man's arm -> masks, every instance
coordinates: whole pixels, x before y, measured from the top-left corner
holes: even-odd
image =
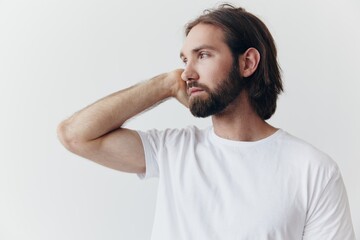
[[[339,168],[337,166],[331,174],[331,178],[326,184],[325,188],[320,192],[318,197],[314,197],[309,206],[303,234],[303,240],[333,239],[350,240],[356,240],[353,227],[352,222],[349,204],[345,187]]]
[[[141,140],[137,132],[132,130],[121,127],[125,121],[164,100],[170,97],[174,97],[187,107],[187,100],[185,82],[181,80],[182,69],[178,69],[168,73],[162,74],[142,83],[112,94],[96,102],[82,110],[60,123],[57,130],[60,141],[69,151],[105,166],[122,171],[136,173],[145,173],[145,159],[144,152]]]

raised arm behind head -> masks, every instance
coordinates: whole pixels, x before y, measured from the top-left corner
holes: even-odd
[[[112,94],[98,101],[78,112],[69,118],[60,123],[57,130],[60,141],[69,151],[100,164],[121,171],[136,173],[145,173],[145,161],[143,147],[139,136],[136,131],[121,127],[125,121],[166,99],[170,97],[174,97],[187,107],[187,98],[185,82],[180,77],[183,70],[179,69],[171,72],[159,75],[147,81]]]

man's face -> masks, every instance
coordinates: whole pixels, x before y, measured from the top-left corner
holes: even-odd
[[[199,24],[191,29],[184,43],[183,49],[181,53],[181,57],[186,66],[181,78],[187,82],[187,90],[189,97],[189,107],[192,114],[197,117],[205,117],[221,113],[230,103],[232,103],[239,94],[242,88],[242,83],[239,71],[237,59],[233,59],[232,55],[230,50],[224,41],[224,35],[222,30],[215,26],[207,24]]]

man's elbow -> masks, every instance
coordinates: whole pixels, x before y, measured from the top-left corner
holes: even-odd
[[[57,128],[57,135],[59,140],[64,147],[70,151],[76,154],[78,154],[84,146],[86,141],[82,141],[76,133],[68,122],[68,120],[65,120],[59,124]]]

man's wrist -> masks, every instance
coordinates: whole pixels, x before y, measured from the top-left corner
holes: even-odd
[[[152,81],[155,86],[159,91],[160,96],[161,96],[164,98],[175,97],[176,95],[176,93],[174,83],[172,83],[170,78],[169,77],[169,73],[164,73],[154,77],[149,81]]]

